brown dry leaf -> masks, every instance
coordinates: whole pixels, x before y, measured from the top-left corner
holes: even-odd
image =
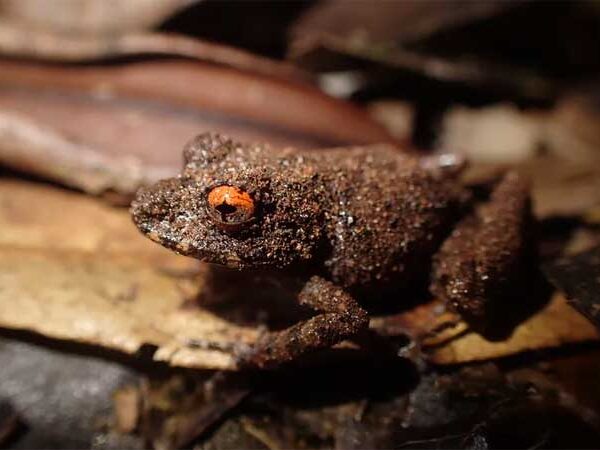
[[[600,206],[600,154],[593,159],[586,161],[570,161],[561,157],[548,156],[536,158],[528,161],[518,167],[519,171],[531,180],[532,192],[535,213],[538,218],[545,218],[555,216],[580,216]]]
[[[397,100],[382,100],[373,102],[368,105],[368,111],[371,117],[381,124],[400,142],[411,142],[412,136],[415,126],[415,120],[416,112],[414,106],[410,103]]]
[[[104,99],[143,100],[156,102],[164,106],[168,105],[218,113],[268,126],[278,127],[292,133],[304,134],[316,139],[341,143],[389,142],[394,141],[383,127],[370,119],[367,113],[347,102],[337,100],[308,85],[280,80],[195,62],[171,61],[140,62],[111,66],[51,66],[39,64],[28,64],[3,61],[0,65],[0,84],[12,88],[35,89],[64,95],[66,91],[75,95],[94,94]]]
[[[600,88],[598,84],[580,87],[561,98],[551,113],[545,128],[547,145],[551,152],[571,162],[587,163],[594,160],[600,164],[600,111]]]
[[[82,195],[28,182],[1,180],[0,185],[0,264],[1,292],[0,327],[32,331],[48,337],[95,345],[134,354],[144,347],[157,347],[153,358],[177,366],[212,368],[232,368],[234,363],[231,355],[222,352],[188,348],[186,344],[189,339],[201,339],[226,345],[253,341],[256,330],[232,324],[203,309],[186,306],[202,289],[202,274],[194,260],[178,256],[152,243],[136,232],[127,211],[112,208]]]
[[[355,2],[351,3],[341,0],[327,0],[316,4],[300,17],[292,31],[292,46],[296,51],[307,50],[304,46],[315,45],[314,38],[338,37],[350,40],[358,35],[365,39],[381,42],[407,42],[428,36],[441,30],[448,29],[482,18],[489,17],[513,6],[497,0],[487,0],[479,2],[473,2],[461,0],[443,4],[418,1],[418,0],[398,2],[379,1],[371,2]]]
[[[456,107],[451,109],[444,118],[442,131],[438,145],[440,149],[456,151],[466,155],[472,164],[466,175],[467,181],[474,182],[492,179],[508,168],[516,169],[530,180],[535,214],[540,219],[556,216],[571,216],[592,215],[600,206],[600,131],[597,108],[590,104],[590,100],[582,101],[579,96],[566,98],[553,112],[530,110],[522,111],[509,104],[498,104],[483,108]]]
[[[544,146],[549,155],[528,161],[521,169],[533,179],[533,196],[536,206],[536,211],[541,218],[556,215],[587,215],[593,220],[594,212],[600,208],[600,123],[599,90],[597,85],[591,85],[563,97],[546,119],[544,126]]]
[[[443,302],[435,299],[430,302],[419,305],[402,313],[390,316],[371,317],[370,326],[383,335],[390,336],[394,336],[405,335],[416,341],[420,341],[427,335],[433,332],[438,326],[447,327],[447,324],[451,324],[460,320],[456,314],[448,310]]]
[[[461,0],[442,2],[427,2],[416,0],[407,0],[400,2],[379,1],[369,2],[350,2],[338,0],[330,0],[317,3],[298,20],[292,29],[290,43],[290,58],[303,66],[322,71],[333,71],[352,63],[356,58],[362,62],[361,66],[371,64],[411,74],[416,74],[442,82],[450,81],[508,89],[533,97],[547,97],[553,94],[557,88],[554,82],[524,67],[512,63],[491,59],[488,55],[476,58],[433,50],[429,51],[414,45],[438,35],[447,36],[455,29],[489,19],[521,6],[525,2],[506,2],[491,0],[476,2]],[[468,47],[464,53],[471,56]]]
[[[67,33],[92,34],[105,34],[144,29],[155,26],[182,8],[198,0],[129,0],[125,2],[121,0],[53,0],[49,2],[45,0],[0,0],[0,15],[3,19],[26,24],[39,29],[45,29],[61,31]]]
[[[109,254],[113,253],[133,255],[152,260],[162,260],[185,269],[193,268],[188,259],[177,256],[142,237],[133,225],[127,211],[109,206],[80,194],[39,184],[0,178],[0,247],[82,252],[93,254]]]
[[[217,67],[187,62],[158,62],[136,63],[106,67],[65,67],[18,63],[0,61],[0,163],[15,169],[32,173],[95,194],[114,191],[125,196],[130,195],[140,184],[177,173],[181,165],[181,150],[184,143],[199,132],[218,131],[246,141],[260,141],[282,146],[313,147],[351,143],[391,141],[391,137],[364,112],[346,103],[335,100],[308,86],[275,80]]]
[[[216,63],[266,75],[308,80],[309,75],[290,64],[255,55],[239,49],[174,34],[147,31],[195,0],[132,0],[125,2],[118,0],[54,0],[50,2],[43,0],[3,0],[0,4],[0,54],[56,61],[86,61],[134,55],[161,55],[178,56]]]
[[[562,345],[600,340],[600,332],[586,319],[571,308],[561,294],[555,294],[549,304],[541,311],[517,327],[509,339],[499,342],[489,342],[476,333],[469,332],[465,323],[461,322],[431,337],[425,338],[422,343],[423,349],[432,363],[439,364],[453,364],[498,358],[528,351],[558,347]]]
[[[114,422],[115,420],[114,427],[119,433],[133,433],[138,426],[140,420],[142,405],[142,394],[137,386],[129,385],[116,391],[113,395],[113,399],[115,415]]]
[[[510,104],[497,104],[482,108],[472,108],[461,106],[451,108],[444,116],[441,133],[438,144],[440,148],[446,149],[466,155],[470,162],[474,163],[503,164],[513,164],[521,162],[536,155],[543,144],[547,115],[534,111],[523,112],[514,105]]]
[[[142,184],[166,177],[175,173],[174,161],[168,161],[162,166],[153,165],[148,160],[146,164],[133,154],[128,156],[112,155],[102,151],[97,147],[78,141],[74,135],[63,135],[43,123],[37,122],[25,115],[0,110],[0,145],[1,159],[5,165],[27,173],[37,174],[70,187],[75,187],[92,194],[101,194],[112,191],[125,195],[133,192]],[[189,131],[174,122],[170,126],[159,128],[150,127],[149,130],[161,130],[157,133],[148,132],[146,136],[156,136],[155,145],[169,140],[169,131],[173,129]],[[152,125],[153,119],[150,114],[138,114],[134,117],[129,116],[133,121],[140,120],[145,126]],[[119,124],[111,120],[107,122],[108,127],[92,128],[105,133],[111,124],[124,129],[131,127],[131,120]],[[88,118],[102,119],[102,111],[90,112]],[[39,112],[43,111],[45,105],[43,101],[38,101]],[[59,118],[60,108],[55,101],[54,108]],[[136,139],[124,139],[119,142],[128,143]],[[97,133],[91,132],[91,139]],[[0,102],[7,99],[6,95]],[[19,105],[25,106],[24,102]]]
[[[148,346],[158,348],[152,358],[177,366],[219,369],[230,369],[235,365],[231,355],[223,352],[191,348],[186,345],[190,339],[201,339],[226,345],[252,341],[256,334],[254,330],[235,326],[204,310],[184,307],[185,301],[195,297],[186,295],[181,276],[160,268],[135,256],[90,254],[78,252],[10,248],[2,246],[0,250],[0,279],[3,287],[0,296],[4,306],[0,312],[0,325],[6,328],[33,331],[48,337],[94,345],[133,354]],[[192,277],[187,283],[197,282],[196,289],[202,289],[201,279]]]
[[[596,84],[578,89],[562,97],[555,107],[551,110],[531,108],[523,109],[512,103],[498,103],[483,107],[454,106],[445,113],[438,142],[439,147],[465,154],[471,162],[478,163],[514,164],[532,159],[535,164],[535,158],[541,154],[553,156],[548,160],[560,169],[562,160],[571,167],[594,165],[600,167],[600,106],[600,89]]]

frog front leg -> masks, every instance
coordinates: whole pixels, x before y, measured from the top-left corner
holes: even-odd
[[[495,187],[488,201],[460,223],[444,243],[434,259],[431,290],[433,294],[446,301],[464,318],[471,328],[489,339],[502,339],[507,337],[517,323],[521,322],[534,301],[532,293],[536,271],[534,238],[532,233],[533,221],[527,183],[515,173],[509,173]]]
[[[320,312],[320,314],[279,332],[271,332],[264,334],[251,349],[240,355],[238,364],[242,367],[272,367],[285,362],[293,360],[305,353],[323,348],[328,348],[345,339],[353,337],[362,330],[368,327],[369,320],[367,312],[345,291],[340,287],[318,276],[313,276],[304,286],[298,296],[300,304],[306,305]]]

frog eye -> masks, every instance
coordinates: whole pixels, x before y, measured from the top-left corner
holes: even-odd
[[[208,194],[208,207],[211,217],[216,221],[217,225],[227,229],[233,229],[253,218],[255,210],[255,203],[251,196],[246,192],[234,186],[222,185],[213,188]]]

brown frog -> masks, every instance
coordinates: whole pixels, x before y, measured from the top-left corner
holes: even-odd
[[[184,149],[185,167],[180,175],[141,189],[131,207],[133,219],[138,228],[151,239],[179,253],[238,270],[264,268],[296,272],[306,280],[298,296],[300,302],[315,309],[319,314],[282,331],[266,333],[251,350],[241,353],[241,363],[256,367],[270,366],[294,359],[305,352],[327,347],[354,336],[368,326],[368,315],[361,305],[372,297],[371,293],[384,286],[406,287],[431,272],[430,291],[460,312],[477,331],[485,334],[502,310],[520,300],[519,287],[527,281],[528,258],[531,253],[531,213],[527,186],[516,174],[508,173],[495,187],[484,205],[474,205],[471,193],[456,180],[461,163],[454,156],[422,157],[408,156],[389,146],[373,146],[310,151],[241,144],[216,134],[203,134],[190,141]]]

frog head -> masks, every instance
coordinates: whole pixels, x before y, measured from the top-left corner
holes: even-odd
[[[149,238],[181,254],[238,269],[257,267],[284,267],[296,262],[312,258],[323,237],[323,211],[322,198],[326,193],[311,159],[290,149],[277,150],[265,146],[240,144],[217,134],[202,134],[190,141],[184,148],[184,169],[180,175],[140,189],[131,205],[131,212],[135,225]]]

